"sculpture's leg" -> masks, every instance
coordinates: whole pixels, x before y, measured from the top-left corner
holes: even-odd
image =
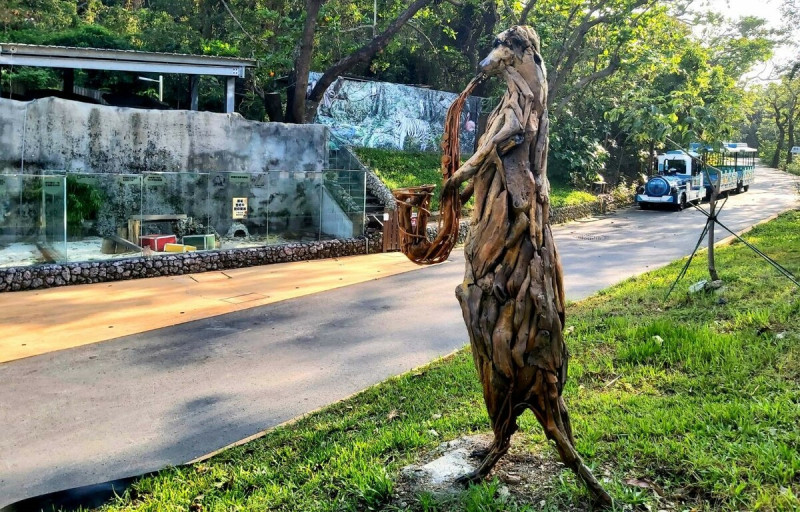
[[[572,430],[569,415],[563,397],[559,397],[559,408],[565,433],[570,443],[575,447],[575,441]]]
[[[472,483],[478,483],[486,477],[497,463],[509,450],[511,437],[518,427],[514,417],[509,421],[505,422],[495,430],[495,435],[493,443],[489,448],[481,464],[476,470],[466,474],[456,479],[456,483],[466,486]]]
[[[557,390],[552,388],[550,396],[558,398],[547,400],[546,405],[547,410],[542,414],[536,413],[537,417],[544,428],[547,437],[555,442],[563,463],[571,469],[582,479],[597,502],[605,507],[611,506],[613,502],[612,498],[603,488],[582,460],[566,432],[559,428],[555,419],[555,414],[563,418],[564,430],[568,429],[569,421],[568,414],[565,408],[560,407],[563,403],[563,399],[557,395]]]

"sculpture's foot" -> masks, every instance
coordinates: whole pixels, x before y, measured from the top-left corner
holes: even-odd
[[[591,491],[593,496],[593,506],[605,509],[613,507],[613,499],[604,489],[600,487]]]
[[[485,475],[481,474],[480,470],[476,470],[469,473],[463,475],[459,477],[455,480],[455,484],[467,488],[472,484],[476,484],[484,479]]]
[[[489,454],[491,450],[490,446],[485,448],[478,448],[474,450],[470,453],[470,458],[479,459],[485,459]]]
[[[582,463],[579,463],[576,471],[586,485],[593,497],[593,505],[594,505],[600,508],[609,508],[613,506],[613,499],[597,480],[586,465]]]

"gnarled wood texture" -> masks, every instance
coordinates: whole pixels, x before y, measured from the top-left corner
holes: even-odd
[[[492,51],[481,63],[482,73],[488,76],[501,75],[509,87],[501,102],[491,114],[475,154],[445,181],[443,197],[458,197],[459,186],[470,179],[475,201],[469,235],[465,247],[466,270],[463,282],[456,290],[470,338],[474,362],[481,379],[484,397],[494,433],[494,440],[477,471],[460,478],[462,482],[476,481],[485,477],[508,450],[511,436],[518,428],[516,418],[529,408],[542,425],[548,438],[554,441],[564,463],[579,475],[599,502],[608,506],[612,500],[582,461],[576,450],[569,417],[562,393],[567,376],[568,354],[563,336],[565,300],[561,266],[549,223],[549,184],[546,174],[548,143],[547,82],[538,36],[531,27],[515,26],[498,35]],[[457,136],[450,144],[458,144]]]

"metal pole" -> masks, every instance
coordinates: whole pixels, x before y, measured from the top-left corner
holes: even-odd
[[[226,95],[225,112],[230,113],[234,112],[235,100],[235,77],[228,77],[226,85]]]
[[[159,75],[159,102],[163,102],[163,75]]]

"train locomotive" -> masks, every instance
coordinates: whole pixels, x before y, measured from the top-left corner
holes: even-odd
[[[658,174],[648,179],[646,183],[638,189],[635,199],[640,208],[647,209],[659,205],[668,205],[680,211],[691,203],[698,203],[710,196],[713,182],[719,181],[719,194],[747,192],[755,177],[755,160],[756,150],[742,143],[725,143],[716,151],[712,147],[692,144],[689,151],[675,150],[658,155]]]

